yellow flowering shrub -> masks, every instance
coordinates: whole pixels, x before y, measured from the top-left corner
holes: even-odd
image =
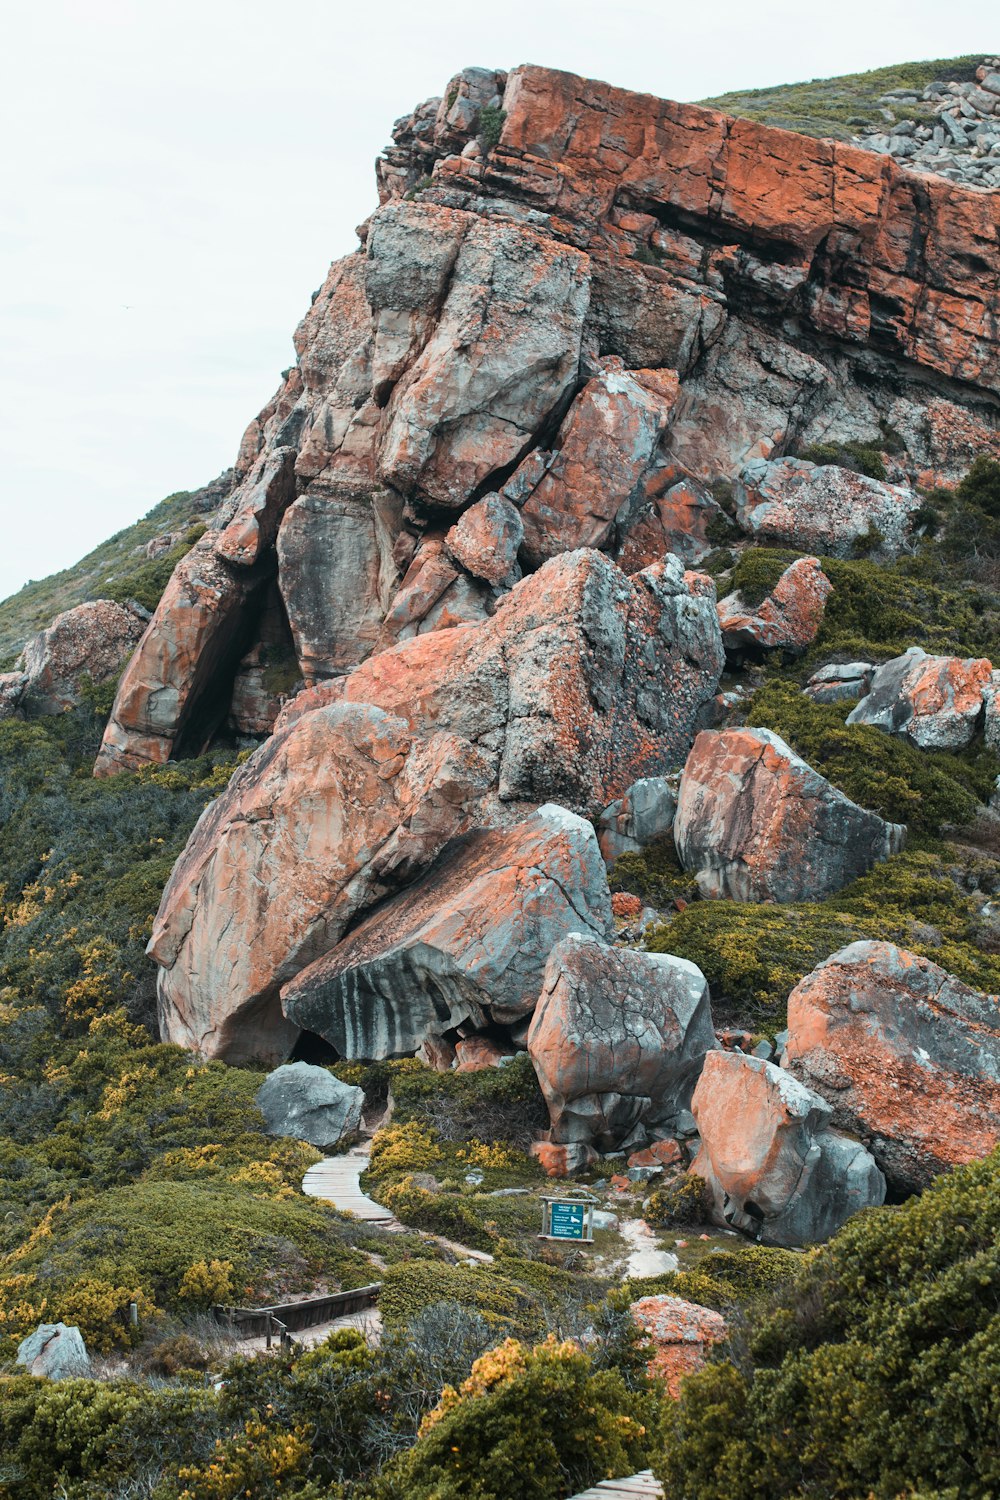
[[[206,1464],[180,1467],[177,1479],[184,1485],[177,1500],[240,1500],[247,1495],[259,1500],[280,1494],[289,1481],[304,1473],[309,1459],[309,1445],[304,1430],[280,1431],[257,1420],[249,1420],[242,1433],[226,1441],[218,1441],[212,1458]]]
[[[371,1175],[379,1177],[401,1172],[425,1171],[443,1159],[443,1153],[429,1129],[413,1120],[402,1124],[391,1125],[377,1132],[373,1140],[369,1171]]]
[[[192,1263],[182,1277],[178,1291],[179,1298],[183,1301],[208,1305],[219,1303],[223,1304],[231,1301],[233,1294],[233,1266],[230,1261],[215,1259],[208,1261],[202,1259]]]

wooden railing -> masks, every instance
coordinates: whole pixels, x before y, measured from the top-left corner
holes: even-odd
[[[269,1349],[276,1334],[284,1344],[291,1331],[307,1328],[375,1306],[381,1289],[381,1282],[362,1287],[287,1303],[254,1308],[235,1307],[218,1305],[213,1310],[218,1321],[240,1326],[241,1333],[248,1337],[264,1335]]]

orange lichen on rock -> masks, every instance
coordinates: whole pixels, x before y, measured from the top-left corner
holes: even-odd
[[[678,1398],[682,1379],[704,1365],[712,1346],[724,1340],[728,1334],[727,1323],[720,1313],[671,1295],[657,1295],[642,1298],[631,1304],[630,1311],[638,1327],[650,1340],[654,1351],[648,1365],[649,1376],[663,1381],[671,1398]]]

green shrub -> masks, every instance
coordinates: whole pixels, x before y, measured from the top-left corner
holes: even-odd
[[[800,1266],[801,1258],[792,1251],[756,1245],[745,1245],[731,1251],[715,1250],[705,1255],[694,1267],[627,1283],[627,1295],[632,1299],[650,1295],[669,1294],[722,1311],[735,1306],[746,1308],[766,1302],[773,1297],[776,1289],[791,1279]]]
[[[612,892],[622,891],[634,894],[662,911],[678,899],[690,901],[697,895],[697,887],[690,874],[683,871],[677,856],[672,836],[668,835],[637,852],[626,852],[617,858],[609,874],[609,885]]]
[[[485,1145],[496,1143],[526,1150],[537,1131],[547,1125],[548,1113],[528,1054],[520,1053],[503,1066],[466,1073],[439,1073],[411,1059],[390,1064],[395,1123],[414,1121],[432,1129],[439,1146],[447,1142],[467,1142],[472,1136]],[[540,1177],[541,1173],[535,1164],[520,1156],[514,1160],[514,1173],[497,1171],[487,1177],[489,1187],[518,1186],[524,1175]],[[423,1169],[416,1161],[407,1170]]]
[[[176,566],[208,529],[200,523],[190,527],[182,540],[161,557],[144,561],[125,573],[112,575],[97,585],[97,595],[123,604],[133,600],[151,611],[155,610]]]
[[[645,1202],[643,1208],[643,1217],[652,1227],[667,1227],[703,1223],[708,1219],[708,1199],[705,1181],[700,1176],[685,1174],[674,1182],[655,1188]]]
[[[550,1340],[531,1351],[512,1339],[481,1357],[460,1389],[445,1388],[440,1405],[424,1421],[417,1444],[385,1472],[379,1492],[385,1496],[405,1495],[408,1500],[559,1500],[606,1478],[634,1472],[646,1465],[656,1416],[653,1397],[630,1389],[617,1370],[595,1370],[577,1345]]]
[[[666,1412],[666,1453],[655,1469],[676,1500],[728,1500],[733,1494],[801,1500],[865,1495],[884,1500],[917,1492],[980,1500],[996,1495],[1000,1479],[1000,1152],[990,1158],[956,1170],[900,1209],[874,1210],[857,1216],[826,1246],[800,1259],[800,1272],[779,1294],[778,1306],[750,1344],[751,1363],[744,1374],[718,1363],[687,1378],[679,1401]]]
[[[495,149],[500,140],[507,112],[497,105],[486,104],[481,108],[478,131],[478,139],[484,151],[489,154]]]
[[[879,481],[885,481],[887,476],[882,453],[876,444],[849,441],[844,443],[820,443],[804,448],[798,456],[807,461],[820,465],[834,465],[849,469]]]

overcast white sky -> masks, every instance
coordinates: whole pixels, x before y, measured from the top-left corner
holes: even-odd
[[[354,228],[376,204],[372,163],[394,120],[468,64],[510,67],[529,60],[680,99],[1000,46],[989,30],[994,0],[843,0],[824,6],[801,0],[601,0],[503,0],[457,5],[438,0],[291,0],[35,0],[6,10],[0,71],[0,418],[4,454],[0,474],[0,597],[74,560],[173,490],[197,487],[230,464],[244,428],[293,359],[291,333],[331,260],[354,247]]]

